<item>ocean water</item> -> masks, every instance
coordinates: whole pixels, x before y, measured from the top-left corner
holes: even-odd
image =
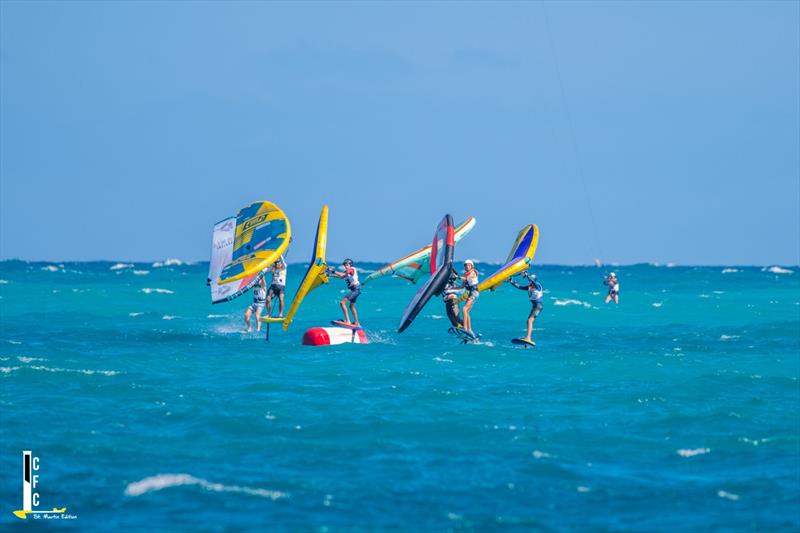
[[[415,287],[390,278],[366,286],[358,305],[371,344],[328,347],[300,347],[303,330],[338,317],[343,283],[337,280],[313,292],[287,334],[273,327],[269,344],[262,334],[242,334],[241,316],[252,297],[212,307],[205,285],[207,265],[117,265],[108,262],[50,264],[6,261],[0,269],[0,526],[16,531],[31,526],[11,514],[22,507],[21,452],[29,449],[40,459],[36,491],[42,508],[64,507],[76,518],[46,525],[93,531],[128,530],[475,531],[798,531],[800,517],[800,268],[619,266],[621,305],[603,305],[602,270],[586,267],[548,266],[535,268],[547,291],[532,350],[511,346],[509,339],[522,335],[529,306],[525,293],[507,286],[480,296],[472,316],[483,345],[461,345],[449,334],[442,302],[432,300],[406,333],[396,334],[399,318]],[[289,271],[290,296],[304,267],[292,264]],[[485,275],[493,266],[477,265]]]

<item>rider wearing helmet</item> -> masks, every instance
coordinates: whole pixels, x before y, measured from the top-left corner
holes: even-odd
[[[349,291],[347,295],[339,302],[345,318],[344,322],[351,324],[350,317],[348,311],[348,303],[353,315],[353,320],[352,324],[359,325],[359,321],[355,303],[361,293],[361,285],[359,281],[357,269],[353,266],[353,261],[348,258],[342,262],[344,270],[341,272],[330,269],[328,274],[341,279],[345,279],[346,285]]]
[[[608,304],[612,300],[617,304],[619,304],[619,282],[616,276],[615,272],[611,272],[607,278],[603,282],[603,284],[609,287],[609,290],[604,303]]]
[[[533,324],[543,308],[543,290],[542,285],[538,282],[535,274],[532,275],[527,272],[521,274],[529,281],[528,285],[522,286],[512,279],[507,280],[511,285],[521,290],[526,290],[532,305],[527,321],[527,334],[524,340],[532,344],[532,336]]]
[[[479,286],[478,274],[471,259],[464,260],[464,275],[459,277],[464,281],[462,287],[466,292],[468,297],[463,309],[463,326],[468,332],[472,333],[470,312],[476,301],[479,295],[478,284]]]

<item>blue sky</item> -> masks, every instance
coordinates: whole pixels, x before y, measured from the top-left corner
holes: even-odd
[[[457,258],[504,259],[519,228],[533,221],[541,227],[539,263],[652,262],[691,264],[797,264],[800,252],[800,2],[335,3],[49,2],[1,2],[0,14],[0,257],[39,260],[150,260],[174,257],[192,260],[208,259],[211,225],[255,199],[276,201],[291,218],[295,237],[290,261],[307,257],[321,203],[330,204],[329,255],[364,260],[392,259],[429,240],[440,217],[447,211],[458,221],[474,214],[479,224],[457,249]]]

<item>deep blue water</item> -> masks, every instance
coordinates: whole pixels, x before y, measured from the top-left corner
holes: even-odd
[[[21,507],[21,451],[30,449],[40,460],[38,491],[42,508],[66,507],[77,519],[45,525],[87,530],[222,530],[255,529],[301,531],[403,530],[680,531],[797,531],[800,522],[800,268],[781,274],[760,268],[620,266],[621,305],[603,305],[602,271],[592,268],[549,266],[535,269],[548,292],[535,335],[539,347],[525,350],[507,342],[523,333],[528,309],[526,294],[507,286],[479,298],[472,316],[485,344],[460,346],[447,332],[442,303],[433,300],[403,335],[395,333],[401,313],[416,288],[391,278],[366,286],[358,305],[371,344],[311,348],[298,345],[304,329],[338,318],[342,281],[318,289],[307,299],[288,334],[273,327],[270,344],[261,335],[241,333],[241,316],[251,296],[213,307],[208,300],[205,264],[160,267],[144,264],[112,270],[113,263],[2,263],[0,276],[0,524],[19,530],[33,526],[11,515]],[[304,267],[294,264],[289,271],[290,297]],[[484,275],[494,267],[478,265]]]

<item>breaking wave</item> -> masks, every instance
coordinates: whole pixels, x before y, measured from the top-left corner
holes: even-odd
[[[164,294],[174,294],[174,291],[168,289],[158,288],[144,288],[139,291],[148,294],[155,293]]]
[[[288,493],[260,488],[254,488],[235,485],[227,485],[216,483],[184,473],[178,474],[159,474],[128,484],[125,490],[125,495],[135,497],[151,492],[163,490],[169,488],[183,486],[196,486],[211,492],[228,492],[241,493],[275,500],[288,497]]]
[[[162,261],[157,261],[151,264],[153,268],[158,268],[174,266],[181,266],[191,264],[187,262],[174,258],[169,258]]]

